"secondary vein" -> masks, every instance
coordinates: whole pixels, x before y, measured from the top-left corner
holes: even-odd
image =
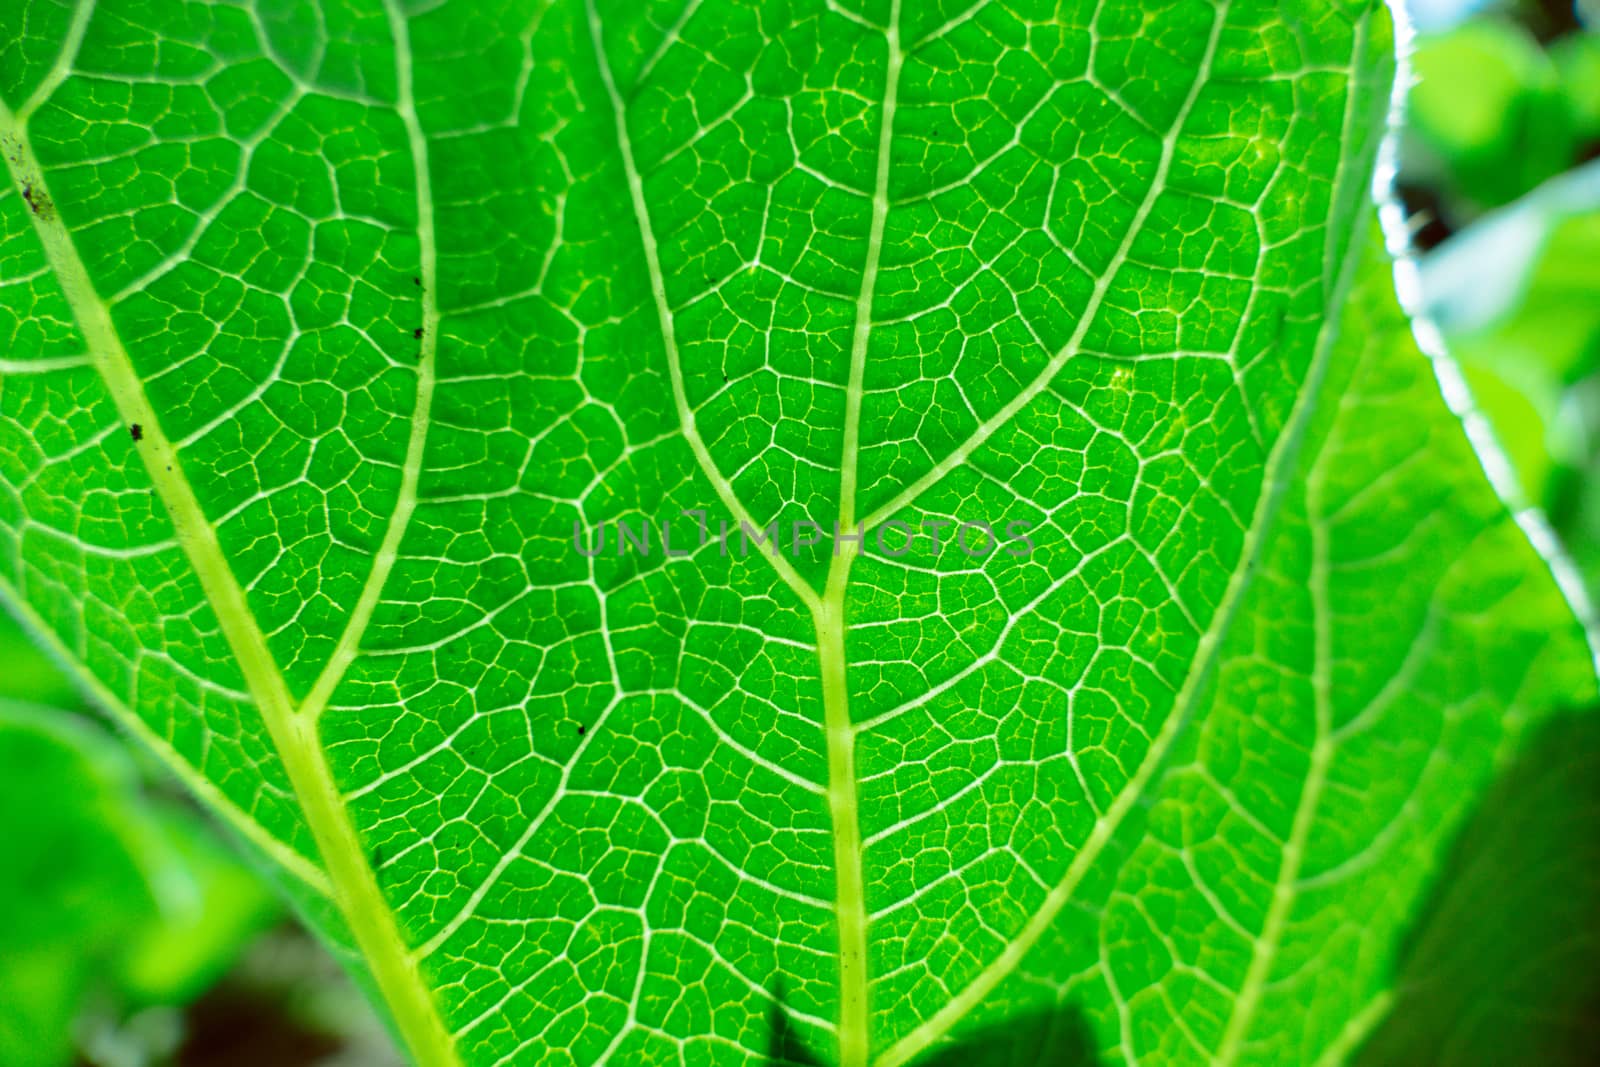
[[[589,26],[599,73],[612,108],[617,141],[641,242],[668,365],[671,390],[680,428],[699,466],[723,505],[742,526],[757,527],[749,512],[720,471],[700,433],[693,408],[688,402],[672,311],[668,303],[658,247],[626,123],[626,107],[605,54],[601,22],[593,0],[585,0]],[[821,605],[819,596],[775,545],[766,557],[780,578],[806,606],[814,611]]]
[[[877,163],[866,256],[856,304],[851,356],[845,399],[839,506],[841,529],[854,527],[865,365],[873,324],[873,305],[889,208],[889,183],[891,167],[891,151],[900,77],[904,59],[899,40],[900,0],[893,0],[886,34],[888,51],[885,92],[880,124]]]
[[[318,895],[332,899],[333,889],[325,870],[277,838],[193,766],[167,739],[153,729],[124,699],[90,671],[74,669],[74,678],[87,690],[93,702],[115,714],[116,719],[162,760],[172,773],[225,820],[243,839]],[[47,648],[57,663],[78,664],[82,658],[47,624],[21,592],[11,582],[0,577],[0,599],[16,612],[29,635]]]
[[[1226,1025],[1214,1062],[1231,1067],[1241,1054],[1276,959],[1296,899],[1306,847],[1317,816],[1336,748],[1330,703],[1332,647],[1328,531],[1321,504],[1321,471],[1314,464],[1308,476],[1306,489],[1311,555],[1310,593],[1312,602],[1313,648],[1311,680],[1314,705],[1314,734],[1308,755],[1306,778],[1297,801],[1289,835],[1284,844],[1261,934],[1252,945],[1251,960]],[[1325,275],[1338,302],[1330,301],[1319,344],[1319,363],[1324,361],[1336,338],[1337,309],[1353,284],[1363,230],[1358,217],[1340,258]],[[1352,77],[1342,124],[1341,144],[1350,145],[1360,115],[1358,86]],[[1352,55],[1358,60],[1367,43],[1370,16],[1358,23]],[[1335,175],[1334,204],[1350,175],[1347,157]],[[1339,251],[1330,240],[1330,256]]]
[[[139,450],[153,486],[162,501],[278,753],[328,873],[332,894],[390,1010],[401,1036],[421,1067],[458,1067],[459,1061],[421,974],[408,957],[392,912],[377,884],[310,719],[300,715],[211,524],[185,476],[180,456],[165,432],[115,328],[61,219],[35,212],[32,220],[48,261],[83,334],[90,356],[123,419],[143,429]],[[0,101],[0,133],[8,135],[15,149],[3,154],[15,184],[30,183],[36,193],[49,198],[48,181],[33,152],[27,127]]]
[[[1363,230],[1358,217],[1332,256],[1338,267],[1324,299],[1324,318],[1303,385],[1265,468],[1263,487],[1241,554],[1210,626],[1200,640],[1191,669],[1169,715],[1140,768],[1095,827],[1063,877],[1018,936],[984,971],[941,1010],[879,1057],[873,1067],[900,1067],[940,1039],[973,1007],[1008,975],[1042,936],[1162,766],[1167,753],[1196,710],[1197,702],[1219,660],[1222,642],[1231,629],[1281,505],[1326,375],[1337,336],[1336,323],[1354,279]],[[1220,4],[1200,73],[1176,125],[1163,160],[1163,170],[1183,119],[1194,103],[1216,51],[1230,4]],[[1353,79],[1349,91],[1343,143],[1348,144],[1359,90]],[[1352,177],[1351,158],[1346,156],[1335,176],[1336,190]],[[1370,25],[1365,19],[1358,28],[1356,54],[1362,49]]]
[[[422,337],[414,407],[401,481],[395,505],[369,574],[335,649],[303,703],[301,712],[314,720],[325,709],[340,681],[359,652],[360,644],[398,557],[400,546],[415,510],[436,382],[436,358],[440,317],[437,294],[438,259],[428,143],[415,108],[412,68],[409,57],[409,30],[404,16],[390,0],[385,5],[397,51],[398,85],[397,110],[406,130],[416,182],[421,291]]]
[[[981,972],[938,1011],[883,1052],[874,1062],[874,1067],[901,1067],[939,1041],[1009,975],[1048,929],[1155,776],[1167,752],[1181,732],[1215,661],[1215,654],[1234,617],[1279,498],[1282,474],[1292,461],[1319,373],[1315,359],[1311,376],[1267,465],[1263,492],[1238,564],[1211,624],[1198,645],[1193,668],[1144,759],[1111,806],[1100,817],[1061,878],[1016,937]],[[1003,409],[950,457],[868,520],[871,524],[891,515],[959,463],[1005,420],[1041,391],[1078,346],[1121,264],[1125,261],[1165,182],[1181,131],[1208,78],[1227,18],[1229,5],[1226,1],[1217,8],[1196,76],[1166,138],[1151,183],[1113,259],[1101,277],[1071,339],[1017,401]]]
[[[35,111],[47,101],[70,73],[80,51],[88,25],[95,8],[95,0],[77,0],[61,49],[51,69],[17,110],[14,119],[17,124],[25,126]]]

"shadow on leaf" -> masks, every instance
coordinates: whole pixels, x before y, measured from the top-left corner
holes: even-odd
[[[1540,727],[1465,824],[1418,922],[1399,952],[1393,1006],[1351,1062],[1356,1067],[1495,1067],[1512,1064],[1570,1067],[1593,1064],[1600,1055],[1600,712],[1562,716]]]
[[[784,986],[780,979],[774,990],[774,999],[768,1012],[769,1040],[765,1067],[821,1067],[821,1062],[812,1055],[793,1026],[784,1007]]]
[[[912,1067],[1098,1067],[1090,1032],[1080,1012],[1073,1006],[1062,1006],[1054,1010],[1032,1012],[972,1032],[915,1060]],[[781,1006],[781,990],[769,1016],[771,1031],[767,1067],[822,1067],[827,1062],[813,1054],[801,1040]]]

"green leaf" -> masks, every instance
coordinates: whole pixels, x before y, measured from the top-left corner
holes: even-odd
[[[1441,33],[1419,36],[1411,62],[1416,83],[1407,100],[1407,169],[1450,192],[1458,223],[1521,195],[1575,163],[1582,115],[1562,85],[1563,76],[1529,30],[1507,18],[1480,17]]]
[[[0,612],[0,661],[5,664],[4,680],[0,682],[0,695],[19,702],[44,706],[69,707],[79,702],[72,680],[29,636],[9,613]]]
[[[1437,323],[1482,410],[1510,458],[1525,499],[1545,508],[1595,585],[1597,532],[1593,469],[1600,460],[1600,444],[1593,440],[1600,386],[1600,309],[1594,300],[1600,254],[1600,162],[1591,162],[1547,183],[1514,204],[1489,215],[1433,251],[1421,265],[1420,278],[1426,313]]]
[[[1600,1040],[1600,891],[1600,763],[1600,716],[1555,719],[1539,729],[1493,791],[1482,799],[1450,855],[1424,919],[1406,938],[1397,1005],[1355,1062],[1376,1067],[1394,1063],[1483,1064],[1516,1062],[1583,1063]]]
[[[1082,1059],[1275,1064],[1336,1061],[1382,1019],[1402,943],[1456,826],[1530,725],[1596,696],[1586,637],[1542,560],[1494,493],[1399,309],[1368,193],[1395,72],[1388,11],[1366,2],[946,3],[403,0],[306,3],[29,2],[0,11],[0,130],[13,188],[0,203],[0,322],[9,338],[0,398],[0,588],[138,734],[224,815],[381,999],[417,1063],[1017,1063],[1053,1046]],[[779,544],[744,552],[741,530],[777,523]],[[620,522],[652,550],[618,552]]]
[[[8,1062],[30,1065],[66,1064],[72,1060],[72,1025],[86,988],[117,951],[119,938],[153,907],[149,886],[139,870],[134,822],[118,809],[130,792],[132,774],[124,755],[77,720],[0,703],[0,765],[6,769],[0,793],[0,825],[7,827],[7,859],[0,882],[0,980],[9,993],[0,1028],[0,1051]],[[59,798],[44,818],[36,816],[40,795]]]
[[[1572,34],[1551,43],[1550,56],[1558,74],[1575,122],[1577,135],[1586,139],[1600,138],[1600,32],[1592,31]]]
[[[64,712],[0,700],[0,827],[4,828],[8,860],[0,869],[0,987],[6,990],[6,1010],[0,1014],[0,1058],[19,1067],[72,1063],[75,1025],[91,995],[122,1005],[184,1004],[216,977],[276,912],[268,891],[197,824],[194,813],[143,792],[128,754],[94,724]]]

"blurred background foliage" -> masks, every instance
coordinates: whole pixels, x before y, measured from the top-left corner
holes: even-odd
[[[0,827],[7,855],[0,865],[0,1066],[17,1067],[394,1067],[401,1062],[371,1010],[328,955],[292,919],[262,878],[241,859],[223,832],[140,747],[127,741],[85,701],[54,662],[7,616],[0,612]]]
[[[1594,593],[1600,593],[1600,0],[1409,0],[1416,35],[1399,185],[1420,255],[1423,301],[1511,462],[1523,503],[1545,510]]]
[[[10,619],[0,615],[0,826],[9,854],[0,868],[0,1062],[11,1067],[254,1067],[390,1067],[399,1061],[383,1030],[346,979],[225,841],[226,836],[135,746],[124,742]],[[1600,0],[1409,0],[1417,36],[1398,187],[1418,249],[1423,304],[1439,327],[1511,462],[1521,501],[1546,511],[1593,592],[1600,593]]]

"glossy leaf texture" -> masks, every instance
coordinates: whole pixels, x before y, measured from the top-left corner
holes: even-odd
[[[312,922],[359,967],[422,1065],[1013,1062],[1269,1063],[1337,1062],[1383,1017],[1404,939],[1456,828],[1528,725],[1595,697],[1585,637],[1549,571],[1495,495],[1398,306],[1369,191],[1396,67],[1390,15],[1377,2],[918,0],[327,0],[16,2],[0,16],[0,129],[12,184],[0,203],[0,583],[34,628],[272,864]],[[617,523],[653,531],[651,552],[617,552]],[[780,544],[744,552],[740,530],[775,524]]]

